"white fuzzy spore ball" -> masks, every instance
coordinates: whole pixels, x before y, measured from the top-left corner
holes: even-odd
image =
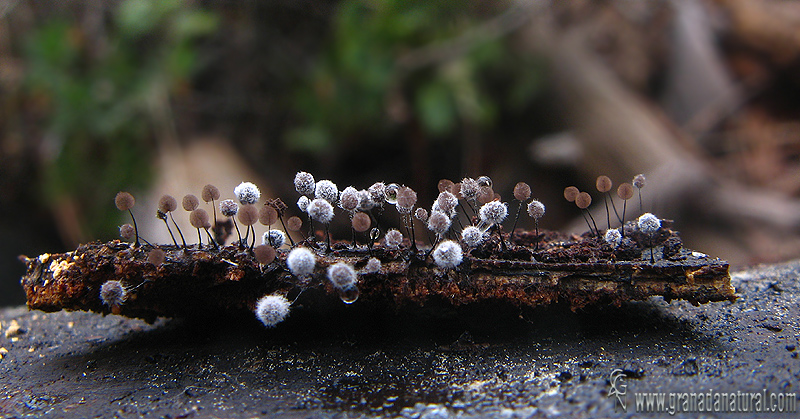
[[[312,274],[316,263],[316,257],[312,251],[303,247],[297,247],[291,251],[287,257],[286,262],[287,266],[292,274],[298,277],[306,276]]]
[[[357,277],[353,266],[345,262],[339,262],[330,266],[327,271],[327,276],[334,287],[340,290],[346,290],[351,288],[355,285]]]
[[[330,223],[334,215],[334,211],[333,207],[330,202],[324,199],[317,198],[311,201],[308,205],[306,210],[312,220],[326,224]]]
[[[448,269],[454,268],[462,262],[463,256],[461,246],[457,243],[451,240],[444,240],[433,250],[433,258],[435,263],[439,268]]]
[[[479,228],[475,226],[467,226],[462,232],[462,240],[467,247],[473,248],[478,246],[485,240],[486,236],[485,232]]]
[[[238,213],[239,207],[237,203],[230,199],[227,199],[219,202],[220,211],[224,216],[229,217],[234,217]]]
[[[349,186],[344,189],[340,195],[339,206],[343,209],[347,211],[353,212],[358,207],[360,203],[360,199],[358,191],[353,186]]]
[[[644,233],[649,234],[653,233],[657,231],[661,228],[661,221],[656,216],[651,213],[643,213],[638,219],[637,223],[639,230]]]
[[[110,307],[114,307],[121,306],[127,299],[128,294],[127,291],[120,281],[116,280],[108,280],[102,284],[100,291],[100,297],[104,304]]]
[[[610,229],[605,232],[604,240],[610,245],[615,248],[619,246],[623,237],[618,229]]]
[[[307,208],[311,201],[306,195],[302,196],[298,199],[297,204],[298,208],[303,212],[307,212]]]
[[[236,197],[242,205],[255,204],[259,200],[260,196],[260,191],[256,185],[250,182],[241,182],[238,186],[234,188],[234,193]]]
[[[305,196],[313,196],[315,192],[316,184],[315,180],[312,174],[305,172],[298,172],[294,179],[294,184],[297,192]]]
[[[339,193],[338,188],[336,184],[329,180],[321,180],[316,183],[315,192],[315,198],[319,199],[323,199],[327,201],[332,204],[334,204],[338,201]]]
[[[479,211],[480,218],[482,222],[492,225],[502,223],[508,215],[507,207],[506,204],[499,201],[491,201],[482,206]]]
[[[284,296],[276,294],[271,295],[267,295],[258,300],[256,305],[255,314],[259,321],[263,323],[266,328],[273,328],[287,317],[290,311],[290,303]]]
[[[438,234],[443,234],[450,228],[451,224],[451,220],[443,211],[435,210],[431,212],[427,222],[428,229]]]
[[[380,260],[372,256],[367,262],[367,263],[362,270],[362,273],[367,274],[377,273],[380,272],[382,265]]]
[[[283,246],[286,241],[286,237],[283,231],[275,229],[271,229],[263,234],[262,239],[262,244],[269,245],[277,249]]]
[[[533,219],[538,221],[545,213],[545,206],[540,201],[536,200],[532,200],[527,207],[527,212]]]
[[[391,229],[386,232],[384,240],[385,242],[385,246],[390,249],[398,249],[402,243],[403,239],[403,235],[399,230],[395,229]]]

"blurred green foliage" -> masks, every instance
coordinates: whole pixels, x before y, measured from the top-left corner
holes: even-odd
[[[516,54],[507,38],[477,39],[463,54],[428,65],[408,68],[399,63],[410,52],[455,38],[486,20],[485,10],[471,8],[470,3],[448,0],[393,0],[376,2],[368,0],[347,0],[342,3],[333,19],[331,42],[298,90],[293,103],[305,124],[286,133],[287,146],[312,152],[320,152],[335,146],[336,142],[353,135],[378,135],[382,138],[391,138],[386,134],[411,122],[419,125],[427,136],[434,139],[458,134],[461,128],[489,129],[495,124],[501,111],[518,111],[530,102],[541,89],[542,65],[528,54]],[[496,4],[500,10],[508,5]]]
[[[163,112],[167,96],[180,90],[197,65],[196,39],[215,30],[218,18],[210,12],[190,8],[178,0],[128,0],[121,3],[113,14],[103,36],[85,33],[81,24],[53,19],[32,32],[27,39],[25,52],[28,65],[26,87],[34,102],[41,106],[47,123],[45,136],[52,160],[43,176],[44,195],[53,206],[67,198],[77,205],[86,236],[95,238],[113,236],[119,215],[109,209],[117,191],[141,188],[149,182],[154,146],[153,122],[157,112]]]

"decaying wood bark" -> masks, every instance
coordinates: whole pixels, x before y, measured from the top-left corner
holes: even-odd
[[[659,232],[654,251],[656,262],[651,264],[650,250],[639,245],[644,239],[631,230],[627,247],[613,248],[598,238],[547,232],[537,237],[531,232],[517,232],[514,243],[502,250],[497,237],[466,254],[463,261],[456,269],[444,270],[435,266],[425,251],[414,252],[408,249],[390,250],[375,245],[371,252],[365,246],[354,250],[346,243],[336,243],[331,252],[318,251],[315,272],[310,279],[300,280],[287,271],[285,260],[288,252],[280,251],[275,261],[265,266],[259,265],[250,251],[233,246],[218,249],[184,249],[162,245],[167,260],[158,267],[147,261],[148,245],[137,248],[119,241],[83,245],[72,252],[23,258],[28,270],[21,280],[27,294],[29,308],[46,311],[81,310],[118,314],[153,321],[157,316],[178,317],[232,313],[253,309],[258,299],[267,294],[280,293],[292,298],[302,291],[313,290],[338,304],[337,292],[326,278],[325,271],[330,264],[345,261],[360,270],[371,256],[382,261],[381,271],[359,275],[358,287],[361,295],[356,304],[378,304],[398,307],[411,304],[423,305],[430,301],[444,302],[455,306],[478,302],[491,301],[530,307],[566,301],[574,310],[588,305],[613,304],[659,295],[668,300],[683,299],[695,303],[736,299],[726,262],[682,248],[677,234],[665,227]],[[114,307],[106,306],[99,296],[101,286],[108,280],[120,280],[129,292],[125,303]]]

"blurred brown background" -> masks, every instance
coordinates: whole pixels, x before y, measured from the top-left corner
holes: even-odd
[[[578,210],[561,197],[564,186],[575,185],[594,194],[597,219],[606,221],[593,180],[606,173],[618,184],[642,172],[649,180],[643,192],[646,210],[674,220],[689,247],[729,260],[735,267],[800,257],[800,31],[800,3],[780,0],[588,1],[278,1],[244,2],[198,1],[108,1],[0,2],[0,242],[0,305],[25,302],[18,281],[23,269],[16,256],[66,251],[83,241],[114,239],[124,218],[112,205],[115,192],[126,189],[137,195],[137,212],[145,237],[164,244],[170,240],[154,216],[155,202],[162,193],[198,193],[204,183],[215,183],[229,199],[240,180],[254,180],[268,197],[282,197],[296,213],[292,176],[299,170],[363,189],[378,180],[408,184],[418,192],[421,206],[430,206],[439,179],[489,174],[496,190],[509,202],[514,183],[525,180],[548,209],[541,227],[579,231],[584,227]]]

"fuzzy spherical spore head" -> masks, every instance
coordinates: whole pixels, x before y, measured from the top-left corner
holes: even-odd
[[[374,257],[373,257],[368,260],[366,264],[362,270],[362,273],[367,274],[372,274],[380,272],[382,265],[380,260]]]
[[[490,224],[498,224],[503,222],[508,215],[507,206],[506,204],[499,201],[490,201],[482,206],[479,211],[480,218],[482,222]]]
[[[358,191],[359,203],[357,209],[361,211],[369,211],[379,205],[374,201],[372,196],[369,191],[363,189]]]
[[[470,201],[476,201],[480,188],[477,181],[471,178],[464,178],[460,184],[460,192],[463,198]]]
[[[475,226],[466,226],[462,232],[462,240],[467,247],[472,248],[479,246],[485,239],[486,235],[484,231],[479,228]]]
[[[312,274],[316,263],[316,257],[312,251],[304,247],[297,247],[290,252],[286,259],[286,263],[288,268],[292,274],[298,277],[308,276]]]
[[[639,230],[646,234],[651,234],[657,232],[661,227],[661,223],[660,219],[651,213],[644,213],[638,218],[637,223]]]
[[[298,199],[297,204],[298,208],[303,212],[307,212],[308,205],[309,205],[311,201],[307,196],[303,195]]]
[[[273,207],[268,205],[263,205],[258,210],[258,218],[259,222],[263,225],[270,226],[274,224],[278,221],[279,215],[277,210]]]
[[[246,226],[251,226],[255,224],[258,220],[258,211],[256,207],[250,203],[246,205],[242,205],[238,213],[238,218],[241,223]]]
[[[261,194],[259,188],[254,184],[250,182],[243,182],[234,188],[234,194],[240,203],[244,205],[255,204],[260,198]]]
[[[323,199],[331,204],[335,204],[338,200],[339,194],[338,188],[336,184],[329,180],[321,180],[316,183],[315,191],[314,195],[316,199]]]
[[[440,268],[445,269],[452,269],[459,265],[463,261],[463,256],[461,246],[457,243],[451,240],[445,240],[438,244],[436,248],[434,249],[433,254],[434,263]]]
[[[580,194],[580,190],[577,187],[573,186],[569,186],[564,189],[564,190],[563,194],[565,199],[569,202],[574,202],[579,194]]]
[[[537,200],[532,200],[527,207],[527,212],[533,219],[538,221],[545,213],[545,208],[544,204]]]
[[[604,238],[605,242],[615,248],[619,246],[622,240],[622,236],[619,229],[610,229],[605,232]]]
[[[272,262],[275,258],[277,253],[274,247],[266,244],[261,244],[263,245],[256,246],[253,250],[256,260],[262,265],[266,265]]]
[[[444,234],[450,227],[451,223],[451,219],[444,212],[437,210],[431,212],[427,222],[428,229],[438,234]]]
[[[334,211],[333,207],[330,202],[324,199],[318,198],[311,201],[307,207],[307,212],[312,220],[325,224],[330,223],[334,215]]]
[[[190,223],[193,227],[198,228],[205,228],[206,225],[209,224],[209,217],[207,212],[203,209],[198,208],[194,210],[190,213]]]
[[[183,197],[182,202],[182,206],[185,210],[190,212],[196,210],[199,205],[199,200],[194,194],[188,194]]]
[[[118,307],[125,303],[129,294],[120,281],[116,280],[108,280],[101,285],[100,294],[100,298],[105,305],[111,307]]]
[[[452,212],[458,204],[458,199],[451,192],[447,191],[439,192],[436,202],[438,206],[439,210],[448,213]]]
[[[385,188],[386,185],[382,182],[376,182],[368,188],[368,192],[373,202],[379,205],[386,201]]]
[[[327,277],[334,287],[339,290],[347,290],[355,286],[357,278],[356,272],[353,267],[353,266],[345,262],[339,262],[330,266],[327,270]]]
[[[348,186],[341,192],[339,202],[339,206],[343,209],[351,212],[355,210],[359,205],[360,201],[358,190],[351,186]]]
[[[576,198],[575,201],[576,206],[581,209],[585,209],[589,207],[592,203],[592,199],[590,195],[586,192],[580,192]]]
[[[227,200],[220,201],[219,205],[221,214],[227,217],[232,217],[237,214],[239,209],[239,205],[234,201],[230,199],[225,199]]]
[[[396,206],[400,212],[405,213],[409,213],[417,201],[417,193],[412,189],[403,185],[398,191],[397,200]]]
[[[633,194],[633,188],[631,184],[627,183],[621,183],[617,189],[617,194],[621,199],[626,200],[632,198]]]
[[[357,212],[353,217],[351,221],[352,228],[357,232],[362,233],[367,231],[371,226],[371,219],[369,215],[363,212]]]
[[[288,219],[286,223],[289,230],[297,232],[298,231],[302,228],[303,222],[300,218],[296,216],[293,216]]]
[[[638,174],[633,178],[632,182],[634,187],[635,186],[637,189],[641,189],[645,187],[646,183],[646,177],[642,174]]]
[[[160,199],[158,205],[158,209],[164,213],[168,213],[173,211],[177,209],[177,201],[172,195],[164,194]]]
[[[403,241],[403,235],[399,230],[395,229],[391,229],[386,232],[384,239],[385,246],[390,249],[398,249]]]
[[[220,195],[219,189],[215,186],[211,184],[206,184],[203,188],[201,194],[201,198],[207,203],[219,199]]]
[[[423,223],[427,221],[428,217],[428,211],[424,208],[419,208],[415,209],[415,213],[414,215],[419,221],[423,222]]]
[[[314,177],[310,173],[306,172],[299,172],[295,175],[294,182],[296,191],[302,195],[307,196],[313,196],[315,192],[316,184]]]
[[[132,224],[125,223],[127,224],[124,224],[119,227],[120,237],[127,241],[131,241],[135,239],[135,229]]]
[[[162,264],[166,261],[166,252],[159,248],[154,248],[148,252],[147,259],[148,262],[156,266],[160,266]]]
[[[263,234],[262,239],[262,244],[269,245],[277,249],[283,246],[286,241],[286,237],[283,231],[275,229],[271,229]]]
[[[609,177],[605,175],[600,175],[596,180],[596,188],[599,192],[604,193],[610,191],[613,185],[612,181]]]
[[[272,328],[281,322],[289,315],[291,303],[283,296],[278,294],[273,294],[271,295],[267,295],[258,300],[256,304],[255,314],[258,320],[268,328]]]
[[[115,204],[117,208],[121,211],[127,211],[131,209],[135,204],[135,199],[132,194],[123,191],[116,194],[115,199]]]
[[[513,192],[515,199],[522,202],[526,201],[530,198],[531,194],[531,188],[527,183],[523,182],[518,182],[515,186]]]
[[[452,191],[453,185],[454,187],[454,182],[448,179],[441,179],[437,184],[437,189],[440,193],[444,191]]]

